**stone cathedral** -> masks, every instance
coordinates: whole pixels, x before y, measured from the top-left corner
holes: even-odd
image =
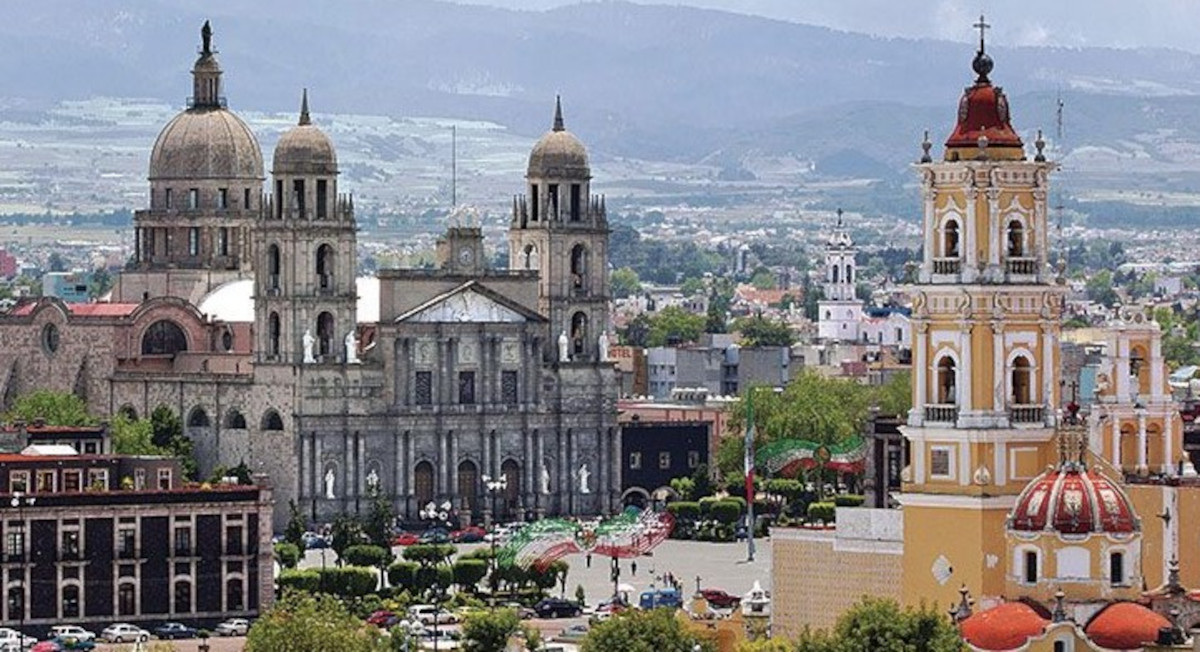
[[[336,148],[311,118],[305,92],[297,125],[279,138],[267,178],[260,145],[249,128],[227,107],[210,28],[206,22],[187,107],[162,130],[151,152],[149,207],[135,212],[135,252],[107,303],[69,304],[51,298],[23,304],[0,318],[0,395],[7,404],[36,388],[81,395],[95,413],[147,416],[160,405],[175,411],[195,445],[202,475],[243,461],[271,478],[277,498],[275,525],[282,528],[292,499],[314,520],[366,509],[375,490],[392,498],[400,517],[412,519],[427,502],[448,502],[473,521],[608,512],[619,506],[620,442],[616,420],[617,381],[608,357],[608,228],[604,200],[591,194],[588,151],[564,126],[561,104],[555,107],[554,123],[530,153],[524,190],[513,199],[508,269],[487,268],[480,226],[469,218],[454,219],[438,244],[436,269],[380,271],[374,278],[357,277],[354,200],[339,190]],[[483,476],[507,478],[507,490],[493,498],[484,490]]]

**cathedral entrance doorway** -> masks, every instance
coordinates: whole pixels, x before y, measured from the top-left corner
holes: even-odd
[[[415,466],[414,473],[414,483],[415,487],[414,491],[418,507],[422,507],[433,501],[434,497],[434,472],[433,465],[427,461],[422,461]]]
[[[478,471],[475,463],[469,460],[465,460],[458,465],[458,485],[457,490],[460,509],[470,514],[473,520],[477,513],[477,503]]]
[[[510,519],[516,514],[519,504],[521,473],[520,466],[515,460],[509,459],[504,462],[501,467],[501,473],[506,481],[506,487],[503,494],[503,500],[499,511],[505,519]]]

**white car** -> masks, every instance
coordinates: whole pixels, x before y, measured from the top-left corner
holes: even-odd
[[[30,648],[38,642],[36,638],[31,636],[23,635],[16,630],[9,628],[0,628],[0,649],[5,650],[24,650]]]
[[[458,622],[458,618],[451,612],[443,608],[438,608],[433,605],[416,605],[409,608],[409,614],[410,618],[416,620],[424,625],[431,625],[435,624],[435,617],[437,624],[452,624]]]
[[[141,641],[143,642],[149,640],[150,634],[145,630],[128,623],[117,623],[104,629],[101,633],[99,638],[105,642],[118,643]]]
[[[243,636],[247,634],[249,628],[249,624],[248,620],[239,618],[230,618],[217,625],[214,630],[214,633],[219,636]]]
[[[69,638],[81,641],[92,641],[96,638],[96,634],[79,626],[71,625],[59,625],[50,628],[49,637],[66,639]]]

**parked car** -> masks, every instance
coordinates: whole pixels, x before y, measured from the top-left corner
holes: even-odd
[[[516,612],[521,620],[525,620],[537,617],[537,614],[535,610],[520,603],[516,602],[508,602],[503,605],[504,608],[511,609]]]
[[[32,646],[38,642],[36,637],[24,635],[14,629],[8,628],[0,628],[0,649],[7,650],[23,650]]]
[[[153,632],[156,637],[163,640],[168,640],[194,638],[197,634],[197,630],[178,622],[167,622],[154,629]]]
[[[708,603],[713,607],[725,609],[736,607],[740,602],[740,597],[729,594],[722,590],[708,588],[710,589],[703,589],[701,593]]]
[[[37,646],[47,642],[50,646],[44,649],[48,651],[61,652],[82,650],[84,651],[96,649],[96,643],[94,639],[81,639],[70,637],[56,637],[34,646],[31,651],[38,650]]]
[[[679,592],[673,589],[659,589],[641,592],[638,605],[642,609],[650,609],[662,607],[676,609],[682,607],[682,598]]]
[[[408,546],[417,544],[421,541],[419,535],[413,533],[406,532],[395,535],[392,541],[392,545],[397,546]]]
[[[329,547],[329,542],[325,537],[314,532],[305,532],[302,537],[305,549],[323,549]]]
[[[394,612],[387,610],[377,610],[370,615],[365,622],[383,628],[389,628],[395,625],[400,619]]]
[[[483,541],[489,543],[495,542],[499,543],[503,542],[511,535],[512,531],[504,526],[500,525],[493,528],[491,532],[486,533],[483,537]]]
[[[476,526],[469,526],[455,531],[450,534],[451,543],[475,543],[483,541],[486,531],[484,528]]]
[[[247,634],[249,627],[249,621],[241,618],[230,618],[217,625],[214,629],[214,633],[219,636],[243,636]]]
[[[443,528],[431,528],[422,534],[419,539],[419,543],[424,544],[442,544],[450,542],[449,532]]]
[[[539,617],[544,618],[572,617],[579,616],[582,612],[582,608],[576,603],[559,598],[545,598],[537,603],[533,608]]]
[[[49,638],[73,638],[83,640],[93,640],[97,637],[95,633],[82,627],[74,625],[58,625],[50,628],[49,633]]]
[[[116,643],[120,643],[140,641],[147,641],[151,635],[145,630],[128,623],[117,623],[106,628],[100,633],[99,638],[105,642]]]
[[[584,624],[577,624],[569,627],[562,631],[557,638],[558,640],[573,641],[581,640],[587,636],[589,629],[588,625]]]
[[[453,624],[458,622],[458,617],[454,614],[444,608],[436,607],[433,605],[416,605],[409,608],[409,614],[410,618],[419,622],[424,625],[433,625],[436,619],[436,624]]]

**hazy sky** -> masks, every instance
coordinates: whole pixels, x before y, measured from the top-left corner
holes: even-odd
[[[971,39],[971,25],[983,10],[994,27],[990,36],[1003,45],[1111,46],[1119,47],[1164,46],[1200,52],[1200,40],[1196,28],[1200,23],[1200,0],[771,0],[632,0],[647,4],[679,4],[727,10],[886,36],[929,37],[953,40]],[[580,2],[576,0],[455,0],[518,9],[543,9]]]

